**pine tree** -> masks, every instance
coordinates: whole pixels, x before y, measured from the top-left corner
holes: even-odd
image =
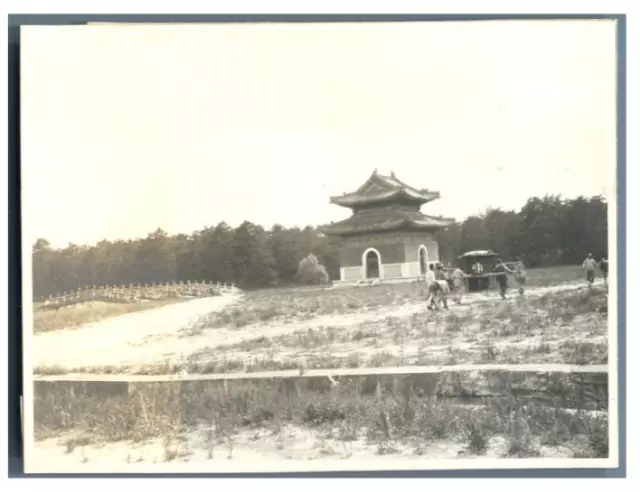
[[[246,288],[253,287],[265,287],[275,285],[277,281],[277,273],[274,267],[275,263],[270,251],[264,229],[245,220],[235,231],[233,242],[233,266],[240,285]]]

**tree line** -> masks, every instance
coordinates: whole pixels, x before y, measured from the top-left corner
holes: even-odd
[[[519,212],[496,209],[489,209],[483,214],[469,217],[465,220],[437,233],[436,237],[439,244],[441,260],[453,264],[458,256],[467,251],[479,249],[490,249],[498,253],[506,260],[520,257],[527,267],[538,267],[581,263],[589,252],[598,258],[608,255],[607,201],[602,197],[596,196],[588,198],[580,196],[574,199],[564,199],[556,195],[529,198]]]
[[[301,260],[313,254],[323,266],[331,279],[339,279],[338,244],[335,239],[324,236],[315,227],[291,228],[275,225],[270,230],[246,221],[234,229],[223,222],[190,234],[170,235],[159,229],[144,238],[134,240],[104,241],[92,246],[71,244],[65,248],[52,248],[46,239],[38,239],[33,247],[34,297],[40,297],[94,285],[120,285],[195,280],[208,280],[233,283],[245,289],[300,283],[299,269]],[[557,195],[529,199],[519,212],[490,209],[483,214],[472,216],[436,234],[442,261],[453,264],[457,256],[469,250],[492,249],[508,259],[520,256],[528,267],[579,263],[589,251],[598,257],[607,254],[607,202],[601,197],[563,199]]]

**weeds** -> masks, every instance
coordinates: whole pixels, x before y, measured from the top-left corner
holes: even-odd
[[[37,395],[34,408],[36,436],[41,439],[55,434],[72,432],[77,437],[66,441],[68,449],[99,441],[141,441],[156,437],[162,438],[165,460],[170,461],[181,456],[180,447],[190,429],[200,428],[206,447],[207,458],[214,459],[214,447],[222,445],[228,457],[232,457],[237,433],[243,429],[258,429],[270,426],[281,430],[285,424],[324,431],[336,430],[338,441],[351,442],[365,438],[383,453],[393,452],[400,443],[414,443],[419,447],[438,440],[460,440],[467,443],[468,451],[479,454],[485,452],[492,436],[502,436],[508,442],[508,454],[515,456],[536,456],[541,445],[568,443],[578,435],[590,436],[585,451],[598,458],[608,454],[608,425],[606,417],[585,411],[574,412],[522,403],[518,399],[493,400],[482,405],[470,407],[447,401],[382,391],[377,394],[359,388],[357,381],[347,381],[323,391],[292,389],[278,381],[264,383],[237,383],[227,389],[220,382],[201,382],[178,385],[145,384],[129,395],[103,396],[74,395],[63,390],[43,395]]]
[[[66,453],[69,454],[73,452],[78,447],[82,448],[87,445],[91,442],[91,438],[88,436],[78,436],[74,437],[70,437],[65,440],[64,443],[66,449]]]
[[[582,365],[593,364],[606,364],[608,360],[608,344],[605,342],[597,343],[574,341],[567,341],[561,344],[560,349],[563,354],[563,358],[569,363]]]
[[[171,434],[166,434],[163,439],[164,460],[168,462],[174,460],[178,455],[178,448],[179,444],[175,440]]]
[[[499,354],[499,350],[493,345],[490,345],[485,347],[481,353],[482,361],[485,362],[493,362],[497,360]]]
[[[482,422],[473,420],[465,423],[463,430],[465,439],[468,443],[468,450],[476,454],[482,454],[486,452],[489,440],[492,435],[492,433],[488,427],[484,426]]]
[[[507,455],[522,458],[540,456],[539,448],[536,444],[527,419],[522,414],[522,409],[518,409],[509,421],[508,446]]]

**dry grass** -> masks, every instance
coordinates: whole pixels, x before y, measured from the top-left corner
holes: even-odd
[[[315,430],[327,438],[349,443],[360,439],[381,454],[391,453],[400,448],[412,447],[417,455],[428,445],[445,441],[462,443],[470,454],[483,454],[494,439],[499,438],[506,442],[504,456],[527,457],[538,456],[545,447],[572,449],[576,457],[606,457],[608,453],[608,421],[606,415],[583,411],[572,411],[524,403],[515,398],[496,399],[472,406],[419,397],[413,392],[406,394],[361,392],[352,384],[339,385],[327,391],[286,390],[276,382],[257,384],[249,382],[234,385],[227,389],[221,384],[208,383],[187,391],[177,385],[147,385],[142,389],[125,396],[92,396],[74,395],[67,391],[57,391],[44,396],[37,396],[35,402],[35,427],[37,440],[66,435],[60,444],[68,449],[93,443],[123,441],[138,443],[154,438],[163,438],[166,460],[170,461],[180,455],[180,447],[189,432],[205,431],[208,441],[208,452],[212,458],[216,447],[231,457],[237,436],[244,431],[266,429],[278,435],[286,425]]]
[[[512,363],[606,364],[608,359],[606,291],[594,288],[590,290],[568,291],[507,303],[496,301],[434,316],[420,313],[404,317],[391,316],[351,326],[323,326],[298,329],[282,335],[272,336],[260,335],[260,329],[256,328],[256,335],[240,342],[203,350],[181,364],[175,364],[177,370],[202,373],[221,372],[281,370],[298,368],[326,368],[371,366]],[[137,372],[152,373],[166,369],[148,367]]]
[[[42,310],[34,308],[34,333],[44,332],[65,329],[76,328],[86,324],[126,314],[152,309],[185,300],[178,298],[166,298],[157,300],[140,300],[136,302],[111,302],[95,301],[53,309]]]
[[[426,295],[424,283],[412,283],[390,284],[356,288],[344,288],[323,290],[287,289],[278,289],[247,291],[244,306],[235,306],[221,312],[212,314],[201,322],[200,329],[211,329],[224,327],[241,328],[255,324],[273,322],[293,323],[324,315],[335,315],[364,312],[382,307],[397,306],[414,303],[418,299],[424,299]],[[570,266],[565,267],[537,269],[528,271],[528,287],[544,287],[582,280],[583,274],[581,267]]]
[[[585,274],[580,265],[564,266],[543,268],[531,269],[527,270],[527,286],[532,287],[545,287],[580,281],[585,281]]]

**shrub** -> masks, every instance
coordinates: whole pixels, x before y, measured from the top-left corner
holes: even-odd
[[[329,276],[324,266],[320,264],[317,257],[314,254],[310,254],[301,260],[298,267],[298,271],[297,275],[299,282],[308,285],[320,285],[329,283]]]

